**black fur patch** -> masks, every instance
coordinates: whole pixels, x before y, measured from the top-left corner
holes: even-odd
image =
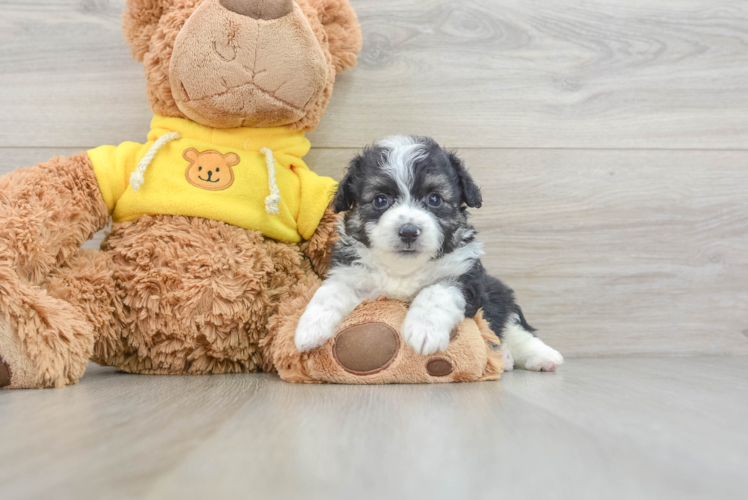
[[[527,323],[520,307],[515,301],[513,290],[506,286],[498,279],[487,274],[481,262],[477,261],[474,267],[467,273],[460,277],[460,283],[466,303],[465,317],[474,317],[480,309],[483,309],[483,315],[493,331],[501,338],[503,328],[510,316],[514,314],[518,316],[520,324],[525,330],[532,333],[536,330]]]
[[[331,262],[332,268],[356,265],[357,245],[372,246],[366,231],[367,224],[375,224],[390,207],[405,200],[412,204],[417,204],[434,215],[443,238],[441,247],[435,258],[440,258],[474,241],[476,232],[469,222],[468,208],[479,208],[483,202],[480,190],[455,152],[446,151],[430,138],[413,136],[412,141],[420,145],[421,153],[407,168],[407,192],[402,192],[404,183],[397,180],[387,165],[389,149],[378,145],[366,148],[352,160],[333,203],[336,212],[346,211],[339,241],[335,245]],[[516,304],[513,291],[497,279],[488,275],[480,261],[476,260],[474,266],[458,279],[466,300],[466,317],[474,317],[481,308],[492,330],[500,337],[504,326],[511,315],[517,315],[521,326],[529,332],[535,331],[526,321],[520,307]],[[386,209],[378,208],[374,202],[378,196],[385,196],[392,202]],[[442,203],[437,207],[429,205],[428,198],[435,193],[441,197]]]
[[[344,219],[346,233],[367,246],[371,246],[366,233],[366,223],[376,223],[386,210],[377,209],[373,204],[376,195],[384,195],[394,202],[406,196],[434,214],[440,226],[444,241],[439,256],[450,253],[456,248],[472,241],[474,231],[468,223],[467,207],[481,207],[481,193],[456,153],[445,151],[432,138],[416,137],[416,141],[420,143],[425,153],[424,157],[411,165],[412,171],[411,186],[408,193],[403,193],[395,180],[385,167],[388,150],[376,145],[366,148],[351,161],[346,174],[339,187],[333,206],[336,212],[348,211]],[[444,202],[438,207],[431,207],[426,200],[433,193],[440,195]]]

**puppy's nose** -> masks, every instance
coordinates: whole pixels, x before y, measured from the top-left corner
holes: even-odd
[[[421,232],[420,228],[412,224],[408,223],[400,227],[399,231],[399,235],[402,241],[407,244],[411,244],[417,239]]]
[[[269,20],[281,18],[289,14],[293,11],[293,0],[220,0],[220,4],[228,10],[258,20]]]

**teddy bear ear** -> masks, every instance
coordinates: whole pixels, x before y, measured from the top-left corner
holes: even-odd
[[[159,20],[167,11],[174,4],[175,0],[127,0],[125,10],[123,13],[123,31],[125,39],[130,46],[133,57],[141,63],[149,48],[150,40],[157,27]]]
[[[358,54],[362,47],[362,37],[361,28],[354,10],[348,0],[308,0],[309,4],[317,10],[319,19],[324,28],[328,38],[329,48],[337,74],[356,65]]]
[[[226,161],[227,166],[232,167],[238,165],[240,162],[240,157],[235,153],[229,153],[223,156]]]

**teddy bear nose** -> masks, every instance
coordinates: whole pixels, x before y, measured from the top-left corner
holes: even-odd
[[[281,18],[289,14],[293,11],[293,0],[220,0],[220,4],[228,10],[258,20],[269,20]]]

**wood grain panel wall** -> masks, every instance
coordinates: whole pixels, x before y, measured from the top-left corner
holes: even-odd
[[[459,148],[483,190],[487,202],[473,217],[485,242],[489,269],[513,286],[530,319],[548,341],[569,356],[748,353],[748,2],[721,0],[611,0],[527,2],[522,1],[352,0],[364,28],[365,44],[358,69],[340,76],[326,119],[310,137],[315,147],[308,160],[319,172],[338,177],[357,148],[391,133],[431,134],[449,147]],[[150,119],[140,65],[131,60],[120,31],[120,13],[125,0],[4,0],[0,5],[0,172],[102,144],[144,139]]]
[[[452,146],[474,147],[643,148],[746,148],[748,137],[748,3],[735,0],[590,0],[521,1],[512,0],[352,0],[364,28],[365,44],[358,69],[340,77],[329,114],[313,137],[316,147],[358,147],[374,138],[397,132],[432,135]],[[92,146],[138,137],[149,120],[140,67],[131,59],[121,36],[119,15],[125,0],[5,0],[0,7],[0,147]]]

